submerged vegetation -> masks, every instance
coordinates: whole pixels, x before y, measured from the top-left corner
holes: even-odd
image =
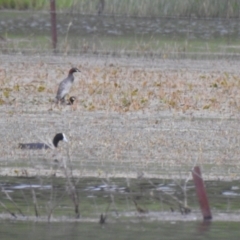
[[[101,7],[101,12],[105,14],[118,15],[122,15],[148,17],[164,17],[168,16],[183,17],[219,17],[224,18],[235,17],[239,17],[240,13],[240,2],[237,0],[205,0],[201,1],[193,0],[137,0],[138,1],[127,0],[115,1],[109,0],[57,0],[56,3],[58,9],[75,11],[79,13],[90,14],[96,14]],[[25,9],[44,10],[49,10],[49,1],[43,0],[24,0],[20,1],[16,0],[0,0],[0,8],[6,9],[27,10]]]

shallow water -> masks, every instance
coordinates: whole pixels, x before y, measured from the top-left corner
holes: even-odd
[[[98,222],[100,214],[108,215],[107,222],[111,223],[121,221],[126,222],[137,221],[141,217],[146,221],[194,221],[202,219],[197,200],[194,185],[191,180],[185,185],[185,181],[174,179],[170,180],[141,178],[137,179],[115,178],[68,178],[70,179],[51,177],[42,177],[0,177],[1,187],[0,198],[5,207],[1,207],[0,217],[17,221],[66,221]],[[213,214],[213,219],[219,221],[240,221],[238,214],[240,210],[240,186],[238,181],[230,182],[210,181],[206,181],[205,185]],[[76,218],[74,211],[74,202],[72,201],[71,186],[74,186],[75,191],[79,204],[80,218]],[[191,210],[189,214],[184,210],[185,206]],[[144,213],[138,213],[138,206],[142,209]],[[36,198],[37,204],[37,211],[33,200]]]
[[[208,39],[220,37],[225,37],[234,38],[239,37],[238,24],[238,19],[230,19],[212,18],[208,19],[188,18],[145,18],[133,17],[86,15],[75,13],[57,13],[57,27],[59,34],[65,35],[67,30],[68,24],[72,21],[71,29],[69,34],[75,35],[92,36],[96,35],[99,36],[130,36],[134,34],[142,36],[144,35],[186,37],[190,39],[194,39],[198,38],[203,39]],[[0,22],[0,31],[11,33],[20,33],[29,34],[33,31],[43,34],[47,34],[51,30],[50,19],[50,14],[47,12],[23,12],[25,11],[13,12],[10,11],[1,13]]]
[[[0,195],[1,202],[15,215],[10,215],[1,204],[0,213],[0,226],[1,238],[6,240],[15,239],[59,239],[114,239],[159,239],[159,235],[165,239],[227,239],[239,239],[239,193],[239,182],[206,182],[206,187],[212,209],[213,221],[202,222],[192,182],[188,184],[187,193],[188,203],[192,208],[192,212],[186,215],[181,213],[176,207],[176,203],[165,193],[183,200],[183,196],[176,180],[152,179],[131,180],[128,184],[126,179],[115,179],[108,182],[94,178],[82,178],[77,180],[77,187],[80,198],[80,206],[81,218],[75,219],[73,205],[66,191],[67,183],[66,179],[48,178],[11,178],[1,177],[1,190]],[[138,213],[131,199],[135,199],[138,205],[150,211],[143,214]],[[34,216],[34,206],[32,198],[35,194],[38,205],[38,217]],[[99,225],[99,217],[101,213],[108,215],[105,224]],[[49,220],[47,216],[50,206],[57,203]],[[160,199],[155,198],[157,192]],[[170,207],[174,208],[174,212],[170,211]],[[164,199],[169,202],[164,205]],[[110,201],[112,206],[107,207]]]
[[[135,18],[133,17],[85,15],[68,13],[58,13],[57,18],[57,23],[58,43],[57,52],[61,54],[93,54],[137,56],[156,56],[166,58],[183,58],[187,57],[201,59],[223,58],[227,56],[238,57],[239,49],[236,41],[239,37],[238,24],[238,19],[228,19],[166,18]],[[51,38],[50,34],[51,28],[50,16],[48,12],[13,12],[2,12],[0,18],[0,32],[4,32],[7,40],[2,35],[3,40],[0,42],[2,46],[2,52],[7,53],[17,52],[23,54],[36,53],[51,54]]]
[[[98,223],[73,223],[38,223],[40,222],[31,223],[8,221],[0,221],[0,227],[1,237],[7,240],[16,239],[22,240],[39,239],[51,240],[56,239],[60,240],[71,239],[69,240],[78,239],[145,239],[149,238],[154,239],[178,240],[197,239],[201,240],[208,239],[208,240],[215,239],[224,240],[228,238],[231,239],[239,239],[239,223],[225,222],[215,222],[211,223],[191,222],[146,222],[140,218],[136,223],[128,222],[128,223],[119,221],[113,224],[107,224],[102,228]]]

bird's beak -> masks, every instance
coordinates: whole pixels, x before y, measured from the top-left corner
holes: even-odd
[[[81,72],[78,68],[77,71],[77,72]]]

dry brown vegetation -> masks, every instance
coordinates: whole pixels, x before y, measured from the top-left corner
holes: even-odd
[[[153,68],[147,67],[126,65],[122,66],[118,63],[100,64],[92,64],[87,61],[75,63],[71,62],[64,65],[55,63],[51,64],[47,63],[43,60],[32,62],[12,62],[1,64],[0,73],[1,92],[0,99],[0,103],[2,107],[9,104],[16,105],[20,110],[22,105],[27,106],[29,110],[50,108],[50,104],[54,99],[58,83],[67,75],[68,69],[72,66],[76,66],[82,70],[82,74],[75,74],[76,79],[70,95],[76,96],[78,100],[77,105],[73,110],[120,112],[151,111],[151,112],[169,110],[174,110],[177,112],[195,112],[207,110],[212,112],[221,113],[238,113],[239,109],[239,104],[238,97],[240,94],[240,77],[237,72],[231,73],[227,69],[207,71],[204,69],[197,70],[184,68],[178,69],[178,63],[171,62],[177,67],[170,69]]]

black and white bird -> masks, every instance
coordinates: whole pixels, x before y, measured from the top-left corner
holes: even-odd
[[[56,101],[57,103],[62,102],[62,104],[65,100],[65,97],[69,92],[71,88],[74,81],[74,78],[73,73],[78,72],[80,72],[80,70],[76,68],[72,68],[69,70],[69,74],[68,74],[67,78],[66,78],[60,82],[57,93],[56,97]]]
[[[63,141],[68,142],[68,141],[64,133],[58,133],[58,135],[57,133],[53,139],[52,144],[40,143],[19,143],[19,148],[22,149],[29,149],[33,150],[44,149],[54,149],[58,147],[58,145],[59,141]]]

